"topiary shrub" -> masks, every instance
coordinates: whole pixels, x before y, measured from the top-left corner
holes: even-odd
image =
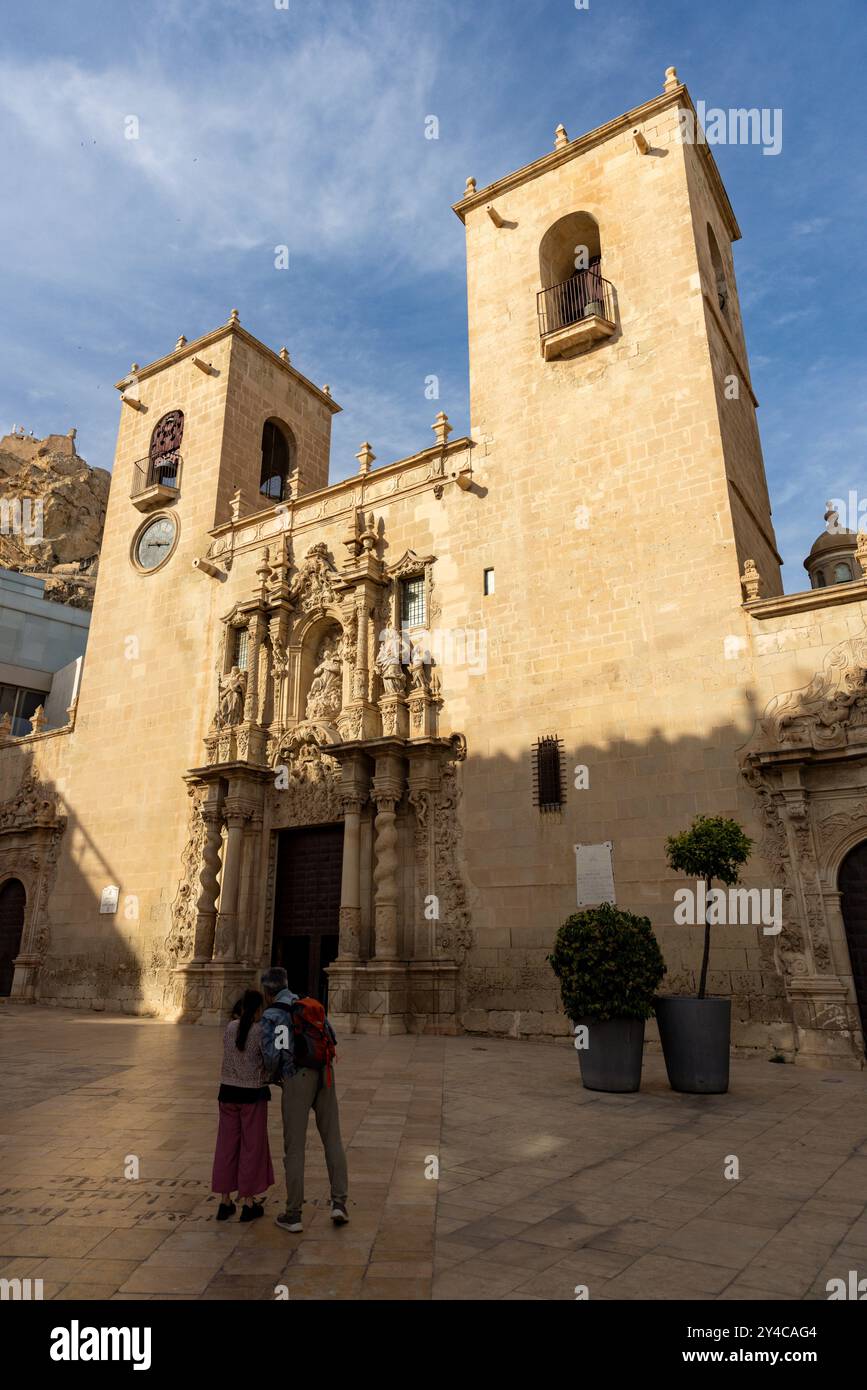
[[[558,978],[564,1010],[573,1023],[584,1019],[602,1022],[617,1018],[647,1019],[652,1015],[654,996],[667,969],[649,920],[605,904],[571,915],[559,929],[553,953],[547,958]]]
[[[712,882],[715,877],[729,886],[739,882],[739,869],[749,858],[753,843],[736,821],[717,816],[698,815],[688,830],[666,840],[666,852],[669,865],[675,870],[704,881],[709,901]],[[710,947],[709,904],[705,913],[704,944],[698,998],[705,999]]]

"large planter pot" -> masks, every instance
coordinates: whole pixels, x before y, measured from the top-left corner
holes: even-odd
[[[579,1059],[583,1086],[587,1089],[611,1092],[634,1092],[640,1088],[645,1023],[643,1019],[619,1018],[601,1022],[585,1019],[575,1020],[576,1025],[588,1028],[588,1047],[577,1050]]]
[[[654,1000],[660,1038],[670,1085],[675,1091],[700,1094],[718,1094],[728,1091],[729,1079],[731,1000],[727,999],[666,996]]]

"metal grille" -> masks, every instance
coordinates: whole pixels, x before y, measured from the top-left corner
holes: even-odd
[[[179,491],[182,461],[180,453],[175,452],[155,458],[142,459],[134,463],[131,492],[131,497],[135,497],[150,487],[157,484]]]
[[[577,273],[568,280],[539,292],[537,298],[540,335],[545,336],[593,314],[614,325],[613,286],[601,276],[598,265],[591,265],[588,269]]]
[[[412,627],[425,626],[424,577],[420,576],[406,579],[401,582],[401,627]]]
[[[233,665],[236,666],[241,670],[247,670],[248,650],[248,630],[245,628],[239,628],[236,633]]]
[[[152,433],[149,454],[150,460],[155,461],[178,451],[182,442],[184,427],[184,413],[178,410],[167,413],[159,420]]]
[[[543,812],[558,810],[565,804],[566,796],[564,769],[563,743],[555,734],[541,737],[533,747],[533,803]]]

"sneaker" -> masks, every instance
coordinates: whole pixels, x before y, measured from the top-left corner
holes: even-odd
[[[219,1205],[216,1217],[216,1221],[226,1221],[236,1212],[236,1206],[234,1202],[226,1204],[221,1202]]]
[[[242,1209],[240,1220],[241,1223],[247,1223],[264,1216],[264,1207],[259,1203],[254,1201],[250,1204],[245,1204]]]
[[[349,1218],[345,1202],[333,1199],[331,1209],[331,1219],[335,1225],[342,1225],[348,1223]]]
[[[303,1226],[300,1213],[284,1212],[277,1216],[275,1222],[279,1227],[292,1233],[301,1233],[303,1230]]]

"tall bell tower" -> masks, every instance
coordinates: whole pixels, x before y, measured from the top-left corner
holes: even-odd
[[[466,224],[472,433],[497,473],[497,488],[511,487],[538,512],[546,497],[559,510],[568,490],[577,525],[586,516],[596,555],[621,556],[628,537],[655,539],[652,583],[667,573],[673,582],[702,567],[722,565],[735,594],[745,560],[755,561],[767,596],[782,590],[731,251],[740,232],[708,144],[683,135],[699,129],[688,92],[669,68],[661,95],[575,140],[559,125],[551,152],[480,190],[471,178],[455,211]]]
[[[340,406],[293,367],[286,352],[274,353],[241,327],[235,310],[226,324],[190,343],[182,336],[167,355],[116,383],[122,394],[121,415],[94,608],[69,760],[68,785],[89,812],[86,833],[74,827],[63,843],[60,877],[62,907],[54,932],[56,952],[72,954],[85,939],[104,963],[103,997],[111,997],[166,940],[176,885],[166,880],[166,865],[174,872],[189,832],[183,774],[203,760],[203,741],[215,712],[218,679],[214,664],[226,601],[225,572],[216,577],[206,558],[214,528],[327,486],[331,419]],[[119,911],[108,914],[99,908],[106,885],[118,888]],[[164,1004],[146,997],[155,977],[147,974],[142,983],[144,1010]]]

